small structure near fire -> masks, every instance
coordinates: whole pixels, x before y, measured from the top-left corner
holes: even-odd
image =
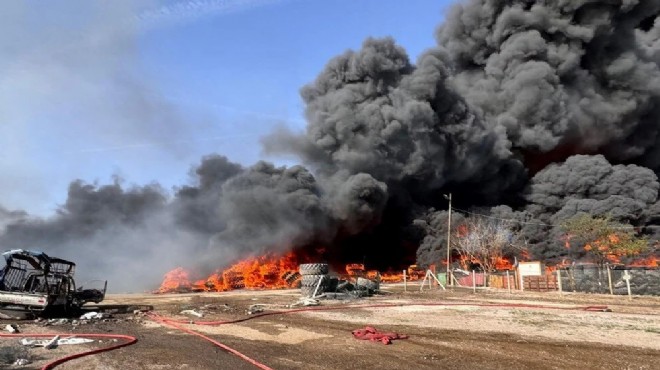
[[[423,279],[426,273],[426,270],[422,268],[417,265],[410,265],[407,270],[407,275],[409,280],[413,281],[415,280],[419,280]]]
[[[2,254],[5,264],[0,273],[0,317],[7,318],[24,319],[50,311],[57,311],[70,312],[78,309],[88,302],[99,303],[104,299],[108,281],[103,282],[103,287],[87,289],[77,287],[74,279],[75,263],[62,259],[49,256],[42,252],[19,250],[8,251]]]

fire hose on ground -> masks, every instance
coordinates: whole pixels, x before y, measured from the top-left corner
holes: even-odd
[[[215,326],[238,323],[266,316],[279,315],[313,311],[326,311],[365,308],[391,308],[411,306],[431,307],[436,306],[461,306],[495,308],[515,308],[572,310],[598,312],[606,311],[608,306],[572,306],[568,307],[543,305],[504,303],[506,304],[488,303],[467,303],[446,302],[442,303],[381,304],[351,305],[328,307],[310,307],[281,311],[266,312],[239,319],[218,321],[196,321],[173,319],[153,313],[148,313],[149,317],[156,322],[173,327],[186,333],[197,336],[263,370],[274,370],[268,366],[255,360],[240,352],[205,335],[182,326],[181,324],[190,324],[210,326]],[[128,346],[137,342],[137,338],[128,335],[88,333],[84,334],[76,333],[75,337],[86,338],[104,338],[124,340],[124,342],[110,346],[77,353],[56,359],[44,365],[41,370],[48,370],[53,369],[57,366],[69,361],[91,355],[109,351]],[[73,336],[69,333],[57,334],[58,333],[36,334],[23,333],[19,334],[4,334],[0,333],[0,337],[9,338],[38,337]]]
[[[238,323],[267,316],[279,315],[313,311],[325,311],[340,310],[360,308],[390,308],[410,306],[463,306],[497,308],[517,308],[540,309],[575,310],[581,311],[602,312],[608,310],[608,306],[575,306],[569,307],[542,305],[507,303],[508,304],[485,303],[462,303],[447,302],[443,303],[422,303],[400,304],[380,304],[352,305],[329,307],[310,307],[281,311],[266,312],[239,319],[218,321],[198,321],[182,320],[169,318],[153,313],[147,315],[155,321],[183,331],[192,335],[198,336],[252,364],[263,370],[274,370],[268,366],[255,360],[240,352],[209,337],[190,329],[181,326],[181,324],[191,324],[209,326],[215,326]]]
[[[119,340],[125,340],[123,342],[110,346],[77,353],[56,359],[45,364],[42,368],[42,370],[47,370],[54,369],[55,367],[71,360],[91,355],[114,350],[131,345],[137,342],[137,338],[128,335],[108,334],[100,334],[92,333],[78,334],[64,333],[60,334],[56,333],[40,334],[30,334],[26,333],[14,334],[6,334],[0,333],[0,337],[11,338],[40,337],[38,338],[50,338],[55,336],[68,337],[74,336],[80,338],[103,338]]]

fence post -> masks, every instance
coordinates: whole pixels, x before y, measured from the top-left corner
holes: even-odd
[[[630,280],[631,276],[627,270],[624,271],[623,279],[625,280],[627,288],[628,295],[628,299],[631,300],[632,300],[631,289],[630,284]]]
[[[403,272],[404,292],[407,292],[407,272],[404,268]]]
[[[472,277],[473,293],[477,294],[476,293],[476,275],[475,270],[472,270]]]
[[[507,283],[508,293],[511,294],[510,278],[510,274],[508,270],[506,272],[506,279]]]
[[[435,265],[431,265],[430,267],[429,265],[429,272],[430,270],[434,277],[435,275]],[[435,282],[430,280],[429,281],[429,288],[433,287],[432,286],[432,285],[435,286]]]
[[[557,280],[558,288],[560,295],[563,294],[562,284],[561,279],[561,269],[559,268],[558,267],[556,271],[557,275]]]
[[[606,265],[607,271],[608,280],[609,290],[611,295],[614,295],[613,290],[612,278],[610,266],[609,264]]]

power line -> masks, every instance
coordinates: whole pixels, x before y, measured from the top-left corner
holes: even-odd
[[[508,219],[477,213],[465,210],[459,209],[454,207],[453,210],[463,213],[471,215],[476,216],[493,219],[497,220],[510,222],[515,223],[532,225],[541,226],[559,226],[557,225],[548,224],[542,223],[538,223],[528,222],[512,219]]]
[[[452,207],[452,210],[466,215],[470,215],[475,216],[513,223],[540,226],[551,227],[555,227],[562,226],[559,224],[552,224],[537,222],[529,222],[513,219],[502,218],[484,214],[469,211]],[[627,226],[620,226],[612,227],[612,229],[622,229],[637,228],[631,224]],[[638,226],[641,228],[660,228],[660,225],[646,225],[644,226]]]

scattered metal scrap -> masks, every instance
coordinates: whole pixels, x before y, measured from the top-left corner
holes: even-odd
[[[95,341],[91,339],[74,337],[61,338],[58,334],[51,339],[39,340],[41,339],[23,338],[20,342],[22,345],[30,347],[43,347],[47,349],[52,349],[56,348],[60,345],[73,345],[89,343],[93,343]]]
[[[70,312],[81,309],[84,304],[90,302],[99,303],[104,299],[108,281],[102,281],[99,287],[85,289],[74,282],[75,263],[59,258],[51,257],[42,252],[17,249],[8,251],[2,254],[5,264],[0,271],[0,318],[15,319],[27,319],[48,312]]]
[[[191,309],[187,310],[184,310],[180,312],[180,314],[191,315],[200,318],[204,317],[204,314],[201,312]]]

